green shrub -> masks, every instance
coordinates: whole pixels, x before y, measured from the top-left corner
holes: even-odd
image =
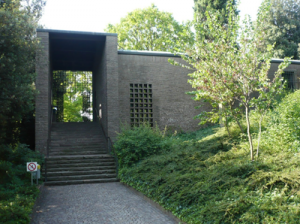
[[[26,171],[26,163],[30,161],[34,161],[40,164],[44,163],[43,162],[43,156],[38,153],[33,151],[23,144],[19,144],[14,148],[7,145],[0,145],[0,223],[29,223],[30,219],[30,214],[36,198],[39,192],[36,186],[31,186],[30,179],[30,173]]]
[[[162,134],[158,128],[151,128],[149,125],[145,124],[139,127],[135,127],[131,128],[127,126],[123,126],[121,132],[117,135],[117,140],[114,146],[116,151],[116,155],[117,155],[120,168],[132,166],[135,163],[151,155],[160,153],[161,149],[168,149],[168,144],[165,140]]]
[[[247,137],[239,132],[239,128],[235,125],[230,128],[232,134],[230,139],[224,128],[212,127],[191,133],[182,133],[174,136],[164,137],[163,141],[168,142],[168,150],[161,150],[157,153],[146,156],[137,165],[120,168],[119,175],[121,181],[133,187],[159,203],[168,210],[187,223],[292,223],[296,224],[300,223],[300,174],[300,141],[300,91],[296,91],[282,99],[279,105],[267,114],[263,122],[262,138],[259,157],[254,161],[249,161],[249,150]],[[259,115],[252,110],[251,115],[252,129],[255,145],[256,143]],[[130,132],[126,138],[134,140],[138,133]]]

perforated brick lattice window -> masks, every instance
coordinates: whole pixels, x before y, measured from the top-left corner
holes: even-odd
[[[294,76],[294,72],[292,71],[285,71],[282,75],[282,76],[287,83],[286,86],[287,88],[293,90],[295,89]]]
[[[150,126],[153,127],[153,111],[152,90],[152,84],[130,84],[130,123],[132,127],[137,126],[144,123],[149,123]]]

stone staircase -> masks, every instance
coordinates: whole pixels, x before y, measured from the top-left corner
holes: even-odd
[[[114,157],[108,154],[106,150],[106,145],[105,138],[99,125],[99,124],[91,122],[81,122],[75,123],[70,122],[66,123],[52,123],[51,138],[49,149],[49,156],[46,160],[47,172],[47,180],[46,185],[59,185],[74,184],[91,183],[112,182],[117,181],[116,172],[116,166]],[[44,175],[45,177],[45,170],[43,170]]]

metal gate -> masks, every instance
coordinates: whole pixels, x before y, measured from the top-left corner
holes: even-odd
[[[92,72],[82,71],[69,71],[60,70],[56,71],[53,71],[52,90],[52,99],[53,117],[53,121],[60,122],[81,122],[92,121]]]

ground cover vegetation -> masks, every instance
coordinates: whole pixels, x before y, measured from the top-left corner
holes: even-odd
[[[300,92],[299,90],[284,97],[279,104],[268,110],[262,123],[262,135],[260,156],[253,161],[249,161],[249,156],[247,135],[241,131],[236,123],[231,123],[230,128],[231,136],[229,137],[225,127],[213,126],[190,133],[177,133],[169,134],[165,131],[153,130],[147,126],[130,128],[124,128],[118,137],[115,147],[120,164],[119,177],[121,181],[137,189],[163,206],[185,222],[190,223],[300,223],[300,211],[299,207],[300,199],[299,189],[300,185],[299,167],[300,157],[299,127],[300,105]],[[251,131],[257,133],[259,128],[260,113],[252,109],[250,113]],[[258,141],[258,134],[252,136],[255,147]],[[246,121],[240,123],[244,131],[246,128]]]
[[[115,146],[120,166],[119,175],[121,181],[133,187],[159,203],[187,223],[300,223],[300,211],[299,207],[300,197],[299,191],[300,184],[298,163],[300,159],[299,155],[299,101],[300,91],[288,94],[284,89],[284,83],[281,77],[282,72],[289,64],[290,58],[286,58],[272,78],[267,76],[276,43],[269,43],[263,38],[266,30],[269,13],[274,2],[265,0],[258,13],[258,23],[252,23],[249,17],[240,25],[234,1],[226,1],[226,9],[219,10],[208,5],[201,23],[195,23],[196,41],[183,57],[190,66],[180,65],[192,70],[190,82],[196,90],[191,92],[195,100],[203,100],[210,103],[215,109],[211,111],[206,111],[199,115],[202,124],[206,122],[213,123],[222,122],[226,127],[213,126],[191,133],[178,133],[170,134],[145,126],[131,128],[125,127],[119,135]],[[194,11],[201,12],[197,7],[201,7],[200,2]],[[256,157],[253,155],[256,146]]]
[[[186,47],[193,44],[194,38],[194,34],[191,30],[191,23],[187,21],[187,22],[181,24],[174,19],[171,13],[160,11],[153,3],[150,7],[143,9],[137,9],[129,13],[126,17],[122,18],[119,24],[109,24],[105,30],[107,32],[118,34],[118,48],[121,50],[137,50],[160,51],[184,51]]]
[[[32,150],[34,146],[34,98],[36,91],[34,86],[35,74],[34,69],[36,52],[39,48],[38,41],[36,37],[36,29],[45,1],[41,0],[28,1],[12,0],[2,0],[0,3],[0,87],[1,91],[0,102],[0,223],[29,223],[29,215],[38,192],[37,187],[30,187],[30,175],[26,171],[26,162],[34,160],[42,164],[42,159],[40,155]]]

